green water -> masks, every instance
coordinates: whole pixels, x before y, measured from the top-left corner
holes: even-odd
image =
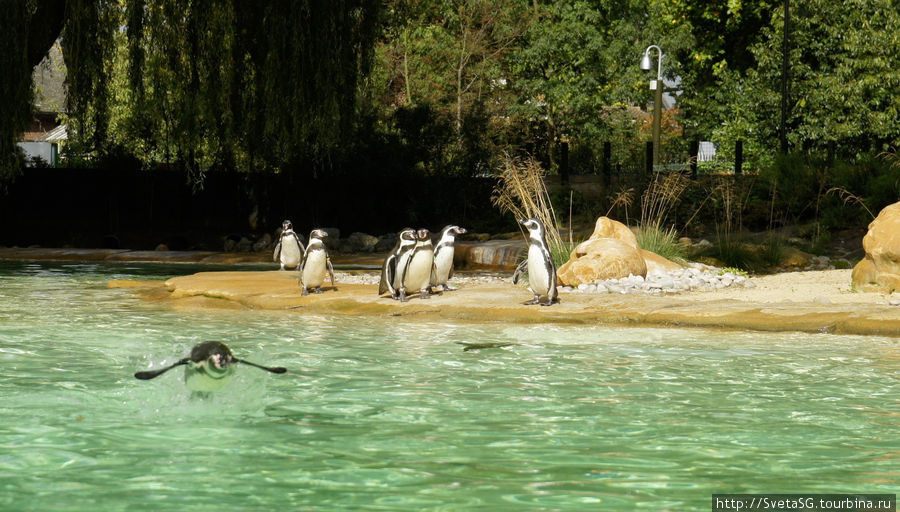
[[[726,333],[679,329],[428,324],[384,319],[307,317],[296,312],[173,312],[142,302],[129,290],[106,288],[108,279],[164,277],[198,270],[188,266],[0,263],[0,511],[455,510],[709,510],[712,492],[847,492],[896,493],[900,479],[900,408],[900,342],[891,338],[796,334]],[[193,343],[207,339],[225,340],[238,357],[290,370],[279,376],[241,365],[232,384],[209,400],[191,399],[178,368],[148,382],[132,378],[134,371],[168,365],[187,355]],[[515,343],[501,348],[464,351],[461,343]]]

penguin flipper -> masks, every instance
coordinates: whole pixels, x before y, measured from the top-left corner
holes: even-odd
[[[160,369],[156,370],[152,370],[137,372],[134,375],[134,377],[140,380],[149,380],[154,378],[177,366],[187,364],[192,360],[188,357],[182,359],[175,363],[167,367]]]
[[[326,256],[326,265],[327,271],[329,274],[332,287],[336,286],[335,285],[335,282],[333,266],[330,257]]]
[[[396,257],[392,254],[385,259],[382,268],[381,279],[379,285],[379,295],[383,295],[385,292],[390,291],[392,296],[396,294],[393,285],[394,276],[396,269]]]
[[[279,241],[276,246],[273,253],[273,261],[277,262],[280,255],[282,244],[280,240]]]
[[[528,262],[527,258],[518,265],[513,275],[513,284],[517,284],[520,277],[525,271]]]

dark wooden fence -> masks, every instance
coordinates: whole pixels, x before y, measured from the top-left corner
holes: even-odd
[[[171,171],[135,171],[57,168],[53,169],[29,169],[9,186],[6,195],[0,194],[0,246],[93,247],[118,247],[134,249],[151,249],[161,242],[173,249],[220,249],[225,236],[246,234],[251,236],[274,231],[284,218],[290,218],[299,232],[316,227],[337,227],[345,235],[357,231],[379,234],[396,231],[406,226],[438,229],[451,222],[477,230],[489,231],[515,228],[489,203],[494,179],[411,176],[333,176],[303,178],[282,174],[255,174],[221,173],[208,175],[201,189],[195,189],[182,173]]]

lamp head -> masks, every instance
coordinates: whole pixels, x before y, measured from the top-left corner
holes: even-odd
[[[649,48],[645,52],[640,62],[640,69],[647,71],[651,70],[652,65],[649,53]]]

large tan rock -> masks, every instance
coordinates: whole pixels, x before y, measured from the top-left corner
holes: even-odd
[[[886,206],[869,225],[869,229],[863,240],[863,247],[865,251],[865,258],[857,264],[852,273],[852,288],[860,291],[881,292],[890,293],[900,289],[900,202]]]
[[[595,224],[595,228],[589,240],[596,239],[607,238],[618,239],[636,248],[639,248],[636,237],[629,227],[620,222],[608,218],[603,216],[598,218]]]
[[[681,267],[683,266],[664,257],[650,251],[640,249],[641,256],[644,260],[647,270],[647,274],[652,273],[667,272],[683,268]]]
[[[574,286],[609,279],[625,277],[630,274],[646,276],[647,268],[639,249],[619,239],[613,238],[598,238],[588,240],[577,246],[570,257],[569,261],[558,269],[557,274],[560,284],[566,286]]]
[[[589,239],[578,245],[572,253],[568,262],[560,267],[557,272],[559,284],[566,286],[575,286],[610,279],[617,279],[633,275],[646,276],[648,272],[671,271],[682,266],[654,253],[641,249],[632,230],[620,222],[601,216],[596,222],[594,231]]]

